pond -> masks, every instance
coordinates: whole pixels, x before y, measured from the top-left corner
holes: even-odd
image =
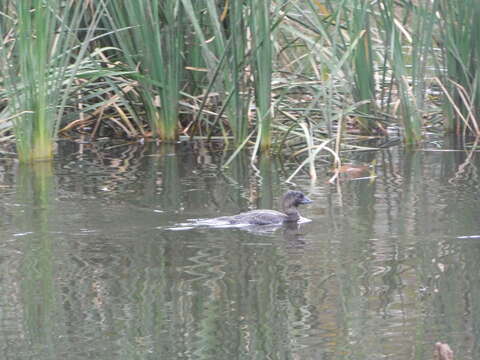
[[[438,341],[449,343],[458,359],[480,359],[480,228],[479,155],[460,151],[424,151],[406,152],[400,148],[360,153],[358,160],[364,163],[376,162],[374,177],[355,178],[342,176],[338,183],[329,184],[328,167],[318,166],[319,178],[314,183],[302,172],[294,179],[295,185],[284,183],[295,167],[267,157],[251,168],[248,154],[240,154],[225,171],[220,168],[228,157],[218,146],[194,142],[160,147],[156,146],[64,143],[57,161],[23,168],[11,159],[0,159],[0,357],[7,359],[215,359],[369,359],[432,359],[433,344]],[[292,188],[305,192],[314,202],[301,208],[302,215],[312,221],[293,228],[244,229],[232,228],[182,228],[188,221],[233,214],[253,208],[279,208],[282,194]]]

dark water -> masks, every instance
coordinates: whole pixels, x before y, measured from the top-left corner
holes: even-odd
[[[458,359],[480,359],[480,247],[479,156],[456,152],[404,152],[400,149],[360,154],[358,161],[376,161],[376,179],[356,180],[345,178],[337,185],[328,185],[326,169],[318,168],[319,178],[314,184],[303,174],[295,178],[297,186],[316,202],[303,208],[302,214],[313,221],[298,228],[263,231],[201,228],[174,232],[166,228],[194,219],[226,215],[257,207],[278,208],[278,200],[289,186],[283,182],[293,169],[278,161],[263,159],[253,171],[246,156],[238,157],[224,173],[219,170],[226,158],[219,146],[204,147],[197,143],[158,148],[127,146],[116,147],[66,144],[57,163],[22,168],[9,158],[0,160],[0,359],[252,359],[431,359],[435,341],[449,342]]]

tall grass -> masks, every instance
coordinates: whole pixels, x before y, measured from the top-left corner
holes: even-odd
[[[196,41],[202,50],[203,58],[209,74],[208,78],[209,82],[207,89],[218,93],[220,101],[227,115],[228,123],[232,130],[235,143],[238,146],[244,142],[248,135],[248,113],[251,97],[251,80],[247,71],[248,61],[248,24],[246,20],[244,3],[236,1],[228,1],[224,3],[224,7],[218,7],[215,0],[205,0],[202,8],[197,1],[187,0],[182,0],[189,18],[194,30]],[[216,122],[223,126],[222,121]],[[210,96],[207,92],[204,96]]]
[[[61,121],[70,121],[72,117],[64,117],[70,105],[85,108],[95,120],[91,136],[101,132],[98,127],[110,128],[129,137],[148,133],[142,115],[146,114],[147,121],[154,134],[167,141],[176,140],[180,132],[191,137],[221,135],[227,142],[233,137],[237,152],[256,138],[255,149],[283,149],[291,143],[295,144],[294,153],[308,154],[310,169],[314,167],[313,158],[331,142],[336,153],[342,150],[347,124],[368,133],[383,125],[396,125],[402,130],[404,142],[411,145],[421,142],[430,110],[439,110],[425,95],[430,85],[429,65],[437,63],[441,86],[448,95],[444,107],[449,115],[446,128],[479,133],[480,81],[479,68],[480,4],[477,0],[394,1],[331,0],[283,1],[261,0],[228,1],[206,0],[92,0],[83,2],[72,0],[5,0],[0,3],[0,133],[5,134],[13,122],[19,156],[22,161],[51,158],[56,137]],[[104,66],[116,74],[115,78],[100,78],[100,72],[88,78],[79,76],[85,62],[94,52],[104,59]],[[76,83],[89,83],[88,95],[72,95]],[[98,36],[111,47],[104,51],[96,49]],[[437,58],[432,50],[435,39],[444,56]],[[108,115],[110,104],[120,115],[120,119]],[[76,121],[64,127],[70,129],[86,123]],[[96,85],[105,89],[101,97],[95,89]]]
[[[436,39],[441,47],[443,55],[443,66],[447,71],[440,74],[444,87],[449,95],[444,104],[447,115],[445,125],[447,131],[456,131],[460,135],[460,130],[463,126],[470,127],[471,134],[474,128],[478,128],[480,124],[471,125],[475,118],[480,120],[480,3],[475,0],[456,0],[450,1],[438,0],[439,5],[438,14],[440,18],[439,29],[439,35]],[[465,125],[460,119],[462,118],[466,120]]]
[[[349,72],[352,71],[353,85],[353,96],[356,101],[364,103],[358,107],[359,114],[358,121],[361,130],[366,133],[370,133],[377,128],[375,122],[371,120],[376,112],[375,79],[375,59],[373,58],[372,43],[372,39],[374,28],[371,24],[370,16],[371,10],[371,2],[360,0],[355,0],[351,1],[343,1],[342,12],[342,25],[344,22],[348,38],[343,40],[345,48],[356,38],[360,37],[358,44],[352,51],[351,61],[347,64]],[[345,31],[341,27],[336,28],[341,36]]]
[[[54,142],[70,92],[73,80],[81,63],[87,55],[86,49],[96,27],[100,11],[96,12],[86,29],[82,23],[88,3],[71,0],[60,2],[53,0],[12,0],[3,2],[0,6],[0,37],[3,41],[3,46],[0,46],[0,74],[8,101],[8,112],[13,120],[17,149],[20,161],[25,162],[49,159],[53,156]]]
[[[271,137],[271,123],[273,115],[271,99],[271,87],[273,66],[272,61],[272,54],[273,50],[272,46],[271,21],[271,0],[249,0],[249,4],[251,13],[250,27],[253,43],[253,57],[252,61],[254,71],[256,108],[258,136],[260,141],[260,146],[263,151],[269,150],[272,142]]]
[[[417,108],[423,113],[427,112],[425,101],[426,95],[426,91],[430,83],[430,79],[433,74],[428,68],[432,69],[436,59],[432,54],[433,47],[434,33],[436,29],[435,25],[437,20],[436,16],[438,9],[438,1],[421,1],[412,7],[410,15],[412,18],[410,26],[412,39],[411,40],[412,51],[411,72],[413,91],[413,95],[416,101]]]
[[[206,0],[203,11],[196,2],[189,0],[183,0],[191,22],[195,30],[197,41],[201,46],[206,65],[209,70],[209,90],[216,91],[220,94],[220,101],[224,107],[227,118],[227,123],[231,128],[236,146],[244,146],[249,137],[250,119],[249,111],[254,93],[255,101],[256,117],[254,121],[256,125],[258,143],[263,150],[269,150],[271,143],[271,123],[273,114],[271,100],[271,88],[273,65],[272,33],[273,29],[271,22],[273,11],[271,1],[249,0],[244,2],[232,1],[226,1],[221,7],[217,6],[218,2],[211,0]]]
[[[185,25],[183,7],[180,0],[143,0],[133,1],[125,0],[103,1],[107,9],[105,22],[113,29],[114,42],[122,52],[121,60],[127,64],[130,70],[138,69],[138,89],[142,104],[145,108],[148,120],[152,129],[162,140],[171,141],[177,138],[180,89],[183,71],[184,31]]]
[[[394,0],[380,0],[378,3],[378,10],[379,16],[378,21],[379,25],[382,30],[384,44],[387,58],[390,65],[392,76],[397,88],[401,111],[401,124],[404,131],[404,142],[409,145],[413,145],[419,143],[422,138],[422,118],[417,105],[417,99],[413,96],[413,92],[409,82],[411,77],[408,71],[404,46],[409,45],[409,39],[408,32],[405,25],[395,17],[404,9],[395,6]],[[428,56],[424,52],[422,56]]]
[[[374,104],[372,89],[374,85],[373,79],[363,78],[359,82],[355,81],[352,66],[359,57],[366,56],[368,61],[373,62],[372,57],[364,51],[357,52],[360,44],[365,38],[365,29],[361,25],[359,30],[345,33],[345,23],[346,13],[351,14],[352,5],[346,1],[329,3],[328,9],[317,1],[312,0],[305,3],[292,3],[288,9],[286,18],[279,28],[285,44],[282,50],[288,60],[288,65],[281,69],[297,80],[284,85],[286,93],[299,88],[304,89],[311,95],[311,100],[306,103],[304,108],[293,105],[298,115],[294,115],[288,110],[283,111],[294,123],[289,127],[278,127],[287,133],[303,137],[306,147],[307,158],[300,166],[296,172],[308,163],[311,177],[315,179],[314,158],[321,152],[327,151],[332,154],[334,159],[339,159],[326,145],[331,142],[325,138],[335,139],[338,143],[333,147],[339,150],[343,132],[343,118],[348,115],[363,113],[359,108],[368,103]],[[366,100],[350,94],[361,94],[355,91],[355,84],[362,84],[371,90],[364,92]],[[365,130],[375,123],[364,121]],[[333,133],[336,125],[337,136]],[[368,16],[365,12],[362,16]],[[360,83],[366,79],[366,83]]]

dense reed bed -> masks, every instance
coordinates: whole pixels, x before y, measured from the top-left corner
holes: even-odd
[[[249,0],[239,1],[217,0],[115,0],[64,1],[52,0],[4,0],[0,4],[0,141],[15,141],[19,159],[24,162],[53,158],[55,139],[60,136],[93,140],[99,137],[172,141],[182,138],[220,138],[238,150],[253,144],[253,158],[261,151],[301,155],[314,178],[314,160],[323,154],[339,163],[341,151],[359,145],[357,140],[388,137],[390,128],[396,128],[405,144],[416,145],[423,141],[427,132],[455,132],[459,135],[479,135],[480,77],[480,4],[477,0],[380,1],[346,0]]]

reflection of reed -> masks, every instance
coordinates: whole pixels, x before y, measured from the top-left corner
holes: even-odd
[[[188,352],[194,354],[195,358],[202,359],[217,358],[217,352],[223,352],[228,345],[229,340],[221,335],[227,330],[225,314],[228,314],[228,299],[225,293],[226,288],[225,284],[226,250],[223,246],[211,246],[207,248],[192,244],[196,252],[187,259],[195,264],[183,266],[184,272],[189,275],[185,282],[183,287],[190,290],[191,294],[180,298],[186,300],[193,306],[186,312],[191,316],[187,325],[187,331],[194,336],[185,340]]]
[[[179,161],[178,156],[175,155],[175,146],[170,144],[163,144],[159,149],[160,158],[158,159],[162,162],[161,167],[161,177],[156,180],[161,182],[161,205],[166,209],[177,210],[181,203],[181,185],[179,173]]]
[[[121,146],[108,146],[100,142],[98,143],[81,144],[77,145],[81,150],[63,155],[64,151],[73,151],[71,142],[60,146],[60,152],[63,156],[59,160],[58,162],[62,176],[58,179],[63,191],[69,190],[86,194],[96,194],[100,193],[111,194],[117,194],[114,192],[121,189],[123,198],[127,190],[136,185],[138,181],[138,177],[142,177],[143,170],[142,166],[146,153],[146,148],[137,144],[124,144]]]
[[[260,190],[261,194],[259,204],[259,208],[268,209],[274,209],[273,198],[273,187],[272,162],[270,157],[266,155],[262,155],[260,159],[260,163],[259,167],[260,173]]]
[[[129,278],[134,274],[144,274],[149,277],[128,280],[145,290],[140,298],[133,298],[131,310],[135,312],[139,302],[151,302],[137,319],[154,320],[155,328],[145,328],[146,323],[136,322],[138,334],[151,334],[154,341],[154,351],[164,358],[191,357],[209,359],[222,359],[242,353],[249,358],[262,359],[282,354],[281,358],[288,358],[289,347],[288,330],[281,291],[283,273],[275,247],[251,244],[244,246],[242,242],[248,242],[252,235],[242,234],[233,236],[227,231],[220,231],[215,234],[198,232],[194,236],[182,233],[171,239],[156,242],[156,247],[162,255],[136,259],[129,264],[138,271],[124,273]],[[162,267],[155,267],[155,263],[163,263]],[[150,271],[141,272],[141,267]]]
[[[37,358],[47,360],[59,353],[69,353],[80,358],[146,358],[153,356],[170,359],[183,358],[223,359],[240,355],[247,359],[329,357],[333,359],[383,357],[402,358],[420,356],[437,341],[447,341],[461,358],[478,358],[477,327],[480,322],[479,263],[478,237],[455,238],[454,234],[478,235],[478,200],[473,188],[466,192],[462,184],[451,184],[437,176],[444,164],[431,154],[417,152],[401,158],[405,162],[399,167],[395,152],[389,153],[379,165],[377,182],[342,182],[343,207],[317,199],[338,196],[324,187],[316,194],[310,223],[263,232],[200,228],[189,231],[167,232],[157,228],[158,217],[149,207],[164,207],[169,220],[178,220],[177,209],[182,206],[195,215],[218,211],[228,215],[248,207],[277,207],[269,203],[285,190],[278,183],[274,163],[265,157],[258,165],[259,173],[252,178],[247,158],[227,169],[225,177],[193,146],[145,151],[151,155],[138,160],[127,151],[120,160],[107,163],[120,170],[114,176],[111,167],[102,168],[100,161],[87,170],[71,169],[77,176],[78,192],[74,194],[71,184],[75,176],[68,172],[54,178],[48,167],[36,171],[28,168],[17,174],[17,206],[5,205],[22,236],[15,239],[22,251],[3,242],[10,252],[0,252],[0,269],[4,270],[3,285],[6,330],[0,333],[11,342],[14,337],[23,349],[45,349]],[[53,195],[70,191],[77,200],[97,186],[97,177],[128,191],[111,193],[104,203],[99,193],[85,201],[66,201]],[[330,219],[317,211],[319,206],[329,206]],[[130,202],[147,207],[137,212]],[[169,156],[177,159],[167,164]],[[168,192],[177,192],[171,199]],[[3,354],[12,354],[12,347]]]
[[[354,347],[346,346],[347,352],[358,357],[383,353],[400,358],[401,354],[410,357],[419,356],[437,340],[463,344],[460,348],[465,358],[479,353],[479,348],[475,341],[478,335],[474,324],[479,323],[480,303],[474,290],[479,272],[477,243],[466,238],[456,242],[451,236],[458,233],[479,234],[478,217],[480,213],[478,202],[470,184],[467,191],[463,191],[464,184],[450,184],[448,174],[452,174],[463,161],[461,156],[445,155],[417,151],[400,154],[390,150],[379,164],[379,175],[374,187],[360,182],[342,184],[343,196],[342,217],[333,213],[331,222],[336,224],[334,241],[330,246],[335,252],[333,258],[336,263],[335,278],[339,292],[336,309],[340,329],[345,329],[345,333],[338,335],[342,342],[359,344]],[[475,166],[470,166],[465,180],[475,182]],[[377,333],[382,341],[377,341],[365,333],[366,327]],[[405,344],[417,344],[410,354],[405,354]],[[471,333],[470,340],[459,340],[457,334]],[[475,165],[473,156],[469,165]],[[472,318],[464,314],[475,314]],[[401,343],[394,339],[403,339]]]
[[[49,226],[51,211],[51,204],[53,200],[53,171],[51,162],[40,162],[32,165],[20,166],[17,175],[17,195],[20,204],[25,204],[14,216],[19,229],[24,228],[24,232],[31,232],[31,235],[23,237],[23,256],[21,270],[21,298],[23,302],[25,331],[29,343],[48,349],[47,353],[53,350],[53,345],[56,334],[51,320],[56,318],[56,295],[54,269],[54,245]]]

